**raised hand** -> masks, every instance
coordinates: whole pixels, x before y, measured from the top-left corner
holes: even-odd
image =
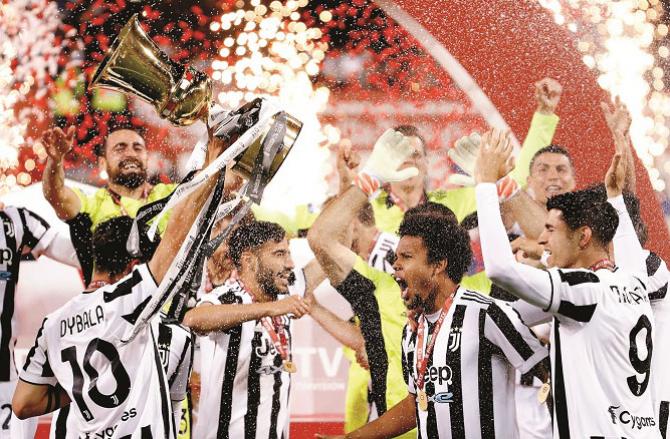
[[[482,136],[482,140],[474,170],[474,176],[476,183],[495,183],[499,180],[507,175],[514,167],[514,163],[512,155],[513,150],[513,146],[509,136],[509,132],[496,129],[492,129]]]
[[[289,297],[273,302],[271,307],[270,316],[273,317],[291,314],[296,318],[300,318],[309,313],[310,309],[309,303],[306,300],[299,296],[291,295]]]
[[[463,170],[465,174],[453,173],[449,175],[448,180],[451,184],[463,186],[473,186],[475,183],[473,178],[474,168],[478,154],[481,141],[481,137],[478,132],[474,132],[469,135],[461,137],[455,142],[454,147],[448,150],[448,155],[451,160]]]
[[[608,197],[611,198],[621,195],[626,184],[627,168],[627,161],[624,157],[626,153],[627,143],[620,141],[615,141],[615,152],[604,180],[605,186],[607,190]]]
[[[559,104],[562,92],[562,87],[559,82],[551,78],[547,77],[535,83],[535,96],[538,106],[537,111],[544,114],[553,114]]]
[[[608,127],[613,136],[621,135],[622,136],[627,136],[629,131],[632,120],[628,111],[624,104],[620,101],[619,97],[616,97],[612,108],[607,102],[601,102],[601,107]]]
[[[67,152],[72,150],[75,132],[75,126],[70,126],[65,133],[61,128],[57,128],[46,130],[41,136],[40,141],[45,148],[47,154],[55,163],[60,163]]]
[[[624,104],[620,101],[619,96],[615,98],[613,109],[607,102],[601,102],[601,107],[607,124],[613,136],[621,135],[625,136],[628,134],[632,120],[628,111]]]
[[[418,175],[418,169],[414,167],[399,169],[404,162],[410,157],[413,152],[409,139],[399,132],[392,129],[388,129],[379,138],[376,142],[372,152],[365,164],[361,172],[377,179],[382,183],[401,181]]]
[[[350,187],[355,176],[355,171],[360,163],[360,156],[351,150],[351,144],[347,144],[341,143],[337,151],[336,166],[339,175],[340,185],[340,190],[341,192]]]

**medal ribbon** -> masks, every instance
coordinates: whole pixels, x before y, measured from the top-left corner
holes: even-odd
[[[429,341],[425,351],[425,356],[423,351],[424,325],[425,315],[422,315],[419,324],[417,338],[417,344],[418,348],[417,353],[417,374],[418,374],[416,382],[417,386],[420,390],[423,390],[425,377],[425,372],[427,367],[428,359],[432,354],[441,327],[450,307],[453,302],[456,290],[445,302],[437,321],[431,338]]]

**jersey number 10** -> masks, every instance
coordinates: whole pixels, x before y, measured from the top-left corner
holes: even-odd
[[[112,408],[121,405],[129,395],[131,382],[127,372],[121,363],[118,352],[112,344],[96,337],[88,345],[85,351],[83,362],[83,367],[90,383],[97,383],[88,389],[88,397],[99,406],[105,408]],[[82,393],[84,386],[84,378],[81,367],[77,362],[77,354],[75,345],[61,351],[61,361],[70,363],[73,374],[73,385],[72,394],[78,408],[86,420],[90,422],[94,418],[83,397]],[[111,370],[116,382],[116,390],[110,394],[103,394],[97,387],[98,372],[92,365],[90,361],[92,356],[96,352],[102,354],[111,364]]]

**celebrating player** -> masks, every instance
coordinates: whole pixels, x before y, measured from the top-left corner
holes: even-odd
[[[202,296],[197,307],[186,313],[184,324],[203,336],[201,340],[201,363],[208,365],[202,369],[199,412],[193,435],[198,438],[280,437],[288,435],[289,411],[288,403],[291,376],[297,369],[291,355],[291,319],[301,317],[309,312],[308,303],[301,297],[302,289],[312,289],[315,281],[311,270],[316,264],[308,265],[303,272],[295,273],[284,230],[276,223],[254,221],[236,228],[228,240],[228,251],[237,271],[225,284]],[[297,294],[289,294],[294,275],[298,277]]]
[[[407,308],[419,316],[417,330],[407,325],[402,338],[404,375],[410,394],[376,420],[345,437],[352,438],[392,438],[418,426],[420,437],[436,438],[471,437],[488,438],[493,436],[511,438],[517,437],[513,399],[514,385],[512,368],[516,367],[523,373],[530,371],[543,376],[547,354],[539,342],[508,305],[496,302],[480,294],[463,289],[458,285],[470,262],[471,252],[467,232],[448,215],[406,215],[400,227],[400,239],[394,265],[396,279],[403,291],[402,296]],[[391,159],[384,162],[392,167],[383,171],[386,177],[394,175],[401,161],[392,160],[401,148],[401,144],[384,156]],[[350,189],[352,200],[365,197],[363,191]],[[371,181],[364,175],[358,179]]]
[[[663,438],[668,437],[668,420],[670,408],[670,379],[666,371],[670,354],[670,345],[665,341],[670,333],[670,298],[667,294],[668,283],[670,276],[666,263],[656,254],[642,248],[646,241],[646,228],[640,217],[639,202],[632,194],[624,192],[626,187],[634,191],[635,185],[634,163],[628,134],[631,118],[624,106],[617,99],[613,110],[606,102],[602,104],[606,119],[615,141],[615,154],[605,180],[605,185],[609,201],[619,212],[620,223],[613,241],[613,249],[617,265],[626,269],[640,272],[642,276],[648,276],[646,283],[654,319],[653,355],[651,361],[651,384],[654,397],[654,405],[659,429]]]
[[[510,160],[511,148],[508,137],[494,129],[483,140],[475,171],[479,226],[486,273],[497,285],[554,316],[553,338],[551,342],[554,407],[554,436],[559,438],[578,437],[618,437],[657,438],[658,432],[649,384],[652,353],[653,320],[645,283],[628,272],[617,268],[610,259],[608,249],[619,223],[616,210],[592,190],[570,192],[550,198],[547,206],[549,211],[540,241],[550,253],[549,262],[554,268],[545,271],[519,263],[514,258],[501,220],[495,183],[513,168]]]
[[[114,283],[129,274],[136,263],[141,262],[133,258],[126,249],[126,239],[132,226],[133,220],[125,215],[113,218],[102,223],[97,227],[93,235],[93,258],[94,266],[93,279],[88,288],[89,293],[100,287]],[[191,333],[180,325],[175,323],[164,323],[161,315],[161,322],[155,321],[157,328],[155,332],[158,348],[170,389],[170,398],[175,419],[175,424],[179,427],[182,416],[182,402],[186,397],[186,388],[190,372],[193,345]],[[49,438],[56,439],[66,438],[81,429],[77,426],[78,418],[68,404],[53,415]]]
[[[173,439],[176,434],[169,401],[168,383],[164,375],[153,326],[138,318],[149,304],[151,311],[157,313],[161,305],[175,293],[175,289],[167,290],[155,304],[151,299],[163,279],[170,280],[173,268],[182,266],[184,260],[173,261],[178,254],[186,249],[191,253],[198,251],[198,236],[188,234],[192,224],[198,219],[198,228],[208,230],[222,196],[222,178],[211,177],[174,208],[165,234],[149,263],[136,266],[129,275],[111,285],[103,286],[87,294],[79,295],[45,318],[23,368],[13,400],[13,409],[21,419],[48,413],[73,401],[70,407],[78,416],[78,435],[123,437],[141,432],[142,437],[163,437]],[[226,147],[221,140],[211,137],[207,154],[207,163],[211,163]],[[181,248],[183,243],[194,243],[192,247]],[[138,334],[132,340],[128,341],[133,334]],[[206,212],[200,212],[207,205]]]

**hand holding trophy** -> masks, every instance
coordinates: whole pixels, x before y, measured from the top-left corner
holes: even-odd
[[[212,89],[211,79],[204,73],[190,66],[185,66],[171,60],[151,39],[141,27],[137,15],[134,15],[122,29],[107,55],[98,67],[91,82],[91,87],[102,87],[136,95],[155,107],[160,116],[179,126],[189,125],[198,120],[208,123],[216,119],[217,125],[214,129],[217,136],[227,137],[232,140],[259,123],[261,114],[266,110],[273,113],[269,118],[274,122],[282,111],[263,99],[257,99],[222,117],[215,117],[214,110],[210,116]],[[258,136],[234,160],[233,170],[249,180],[262,143],[270,129],[271,123],[266,122]],[[272,178],[296,141],[302,126],[301,122],[287,113],[285,135],[268,173],[266,183]]]
[[[260,202],[264,188],[275,174],[294,145],[302,127],[301,122],[266,100],[258,98],[227,114],[221,107],[212,104],[212,82],[206,74],[191,67],[176,63],[157,47],[141,27],[136,14],[123,28],[94,74],[90,87],[102,87],[135,95],[154,106],[160,116],[179,126],[187,126],[201,119],[208,127],[208,132],[229,142],[230,146],[205,168],[196,174],[192,173],[180,184],[168,198],[146,205],[138,211],[127,244],[129,252],[134,255],[141,254],[139,234],[148,229],[148,237],[152,240],[161,216],[218,171],[224,172],[227,165],[233,163],[232,170],[248,181],[235,199],[219,206],[216,218],[229,214],[242,203],[226,229],[218,235],[218,239],[203,244],[196,258],[185,260],[165,288],[178,290],[168,313],[170,319],[180,320],[183,316],[186,302],[197,288],[205,254],[211,254],[249,209],[252,202]],[[206,141],[200,141],[193,152],[191,164],[203,162]],[[146,224],[155,217],[152,227]],[[163,294],[162,286],[158,296]]]

